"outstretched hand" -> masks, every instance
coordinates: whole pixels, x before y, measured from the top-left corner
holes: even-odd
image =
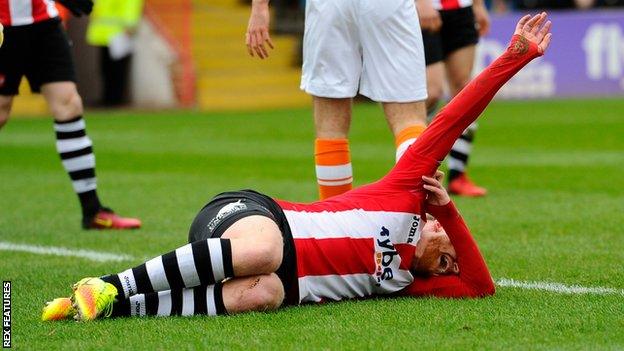
[[[526,15],[520,19],[516,27],[514,34],[519,35],[538,45],[538,54],[543,55],[551,42],[552,34],[550,31],[552,25],[552,21],[547,21],[547,12],[543,12],[534,16]]]
[[[438,170],[433,177],[422,176],[423,182],[424,182],[423,187],[427,192],[427,203],[436,206],[444,206],[450,202],[450,198],[446,189],[442,186],[441,182],[444,177],[444,173]]]

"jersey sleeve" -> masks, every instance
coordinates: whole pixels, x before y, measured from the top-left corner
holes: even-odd
[[[532,60],[540,55],[536,44],[519,35],[514,35],[509,46],[505,52],[474,79],[441,110],[419,138],[411,145],[397,164],[382,180],[387,186],[411,189],[419,189],[421,185],[421,176],[433,174],[456,140],[467,127],[478,118],[500,88],[522,68]]]
[[[415,277],[414,282],[401,291],[401,295],[420,296],[430,296],[459,298],[464,297],[481,297],[494,294],[495,287],[487,266],[474,240],[461,216],[451,201],[450,203],[444,206],[429,206],[427,211],[437,218],[447,233],[457,253],[457,262],[459,266],[459,275],[432,276],[427,278]]]

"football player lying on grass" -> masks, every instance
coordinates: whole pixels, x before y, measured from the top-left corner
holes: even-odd
[[[550,24],[543,13],[532,17],[527,15],[518,22],[513,38],[505,53],[490,65],[447,105],[389,173],[379,181],[323,201],[305,204],[276,200],[250,190],[220,194],[202,209],[191,226],[188,244],[123,272],[96,278],[85,278],[74,284],[71,298],[56,298],[43,309],[43,320],[73,318],[84,321],[107,317],[130,316],[213,315],[272,310],[288,305],[374,296],[405,296],[480,297],[492,295],[495,289],[491,276],[475,242],[440,182],[441,172],[435,171],[458,137],[482,112],[502,85],[533,59],[543,54],[551,41]],[[436,218],[427,220],[426,212]]]

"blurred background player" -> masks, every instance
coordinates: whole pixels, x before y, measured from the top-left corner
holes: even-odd
[[[413,0],[359,1],[346,1],[307,0],[306,5],[301,88],[313,97],[313,111],[315,127],[315,160],[320,199],[342,194],[352,188],[353,176],[348,138],[352,115],[352,99],[359,93],[382,104],[388,124],[395,137],[397,161],[407,148],[424,130],[426,117],[425,100],[427,96],[422,38],[415,6]],[[269,32],[269,13],[268,0],[253,0],[246,41],[250,55],[263,59],[268,57],[268,49],[273,47]]]
[[[475,57],[475,51],[479,36],[487,34],[490,24],[489,16],[483,0],[417,0],[418,9],[424,44],[426,65],[428,98],[426,102],[428,112],[432,115],[444,93],[445,77],[451,96],[455,96],[470,80]],[[466,176],[466,168],[471,151],[474,137],[478,125],[474,123],[464,131],[451,150],[448,157],[448,188],[450,193],[462,196],[483,196],[487,193],[486,189],[477,186]]]
[[[102,205],[96,191],[95,157],[93,153],[91,140],[86,133],[82,102],[76,88],[74,66],[70,50],[70,45],[60,21],[54,2],[50,0],[0,0],[0,21],[5,27],[5,43],[0,49],[0,128],[8,121],[14,96],[17,95],[22,76],[26,76],[32,91],[42,93],[54,118],[54,128],[56,135],[56,147],[64,167],[72,181],[74,190],[78,196],[82,209],[82,226],[86,229],[125,229],[140,228],[141,222],[137,219],[121,217]],[[60,0],[75,16],[87,15],[91,12],[92,4],[91,0]]]
[[[140,21],[143,7],[143,0],[97,0],[94,5],[93,12],[90,17],[87,33],[87,42],[91,45],[99,47],[100,51],[100,70],[103,86],[103,95],[100,103],[106,107],[117,107],[128,103],[128,85],[129,71],[133,49],[133,39]]]

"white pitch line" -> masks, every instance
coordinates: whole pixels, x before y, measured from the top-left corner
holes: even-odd
[[[518,281],[513,279],[501,278],[496,281],[496,284],[500,287],[507,287],[534,290],[547,291],[562,294],[585,294],[608,295],[619,295],[624,296],[624,290],[606,287],[586,287],[578,285],[566,285],[561,283],[549,282],[523,281]]]
[[[72,249],[61,247],[42,246],[36,245],[19,244],[7,242],[0,242],[0,250],[8,251],[25,252],[44,255],[52,255],[68,257],[76,257],[98,262],[108,262],[113,261],[117,262],[122,261],[135,260],[135,258],[131,256],[113,253],[101,252],[79,249]]]

